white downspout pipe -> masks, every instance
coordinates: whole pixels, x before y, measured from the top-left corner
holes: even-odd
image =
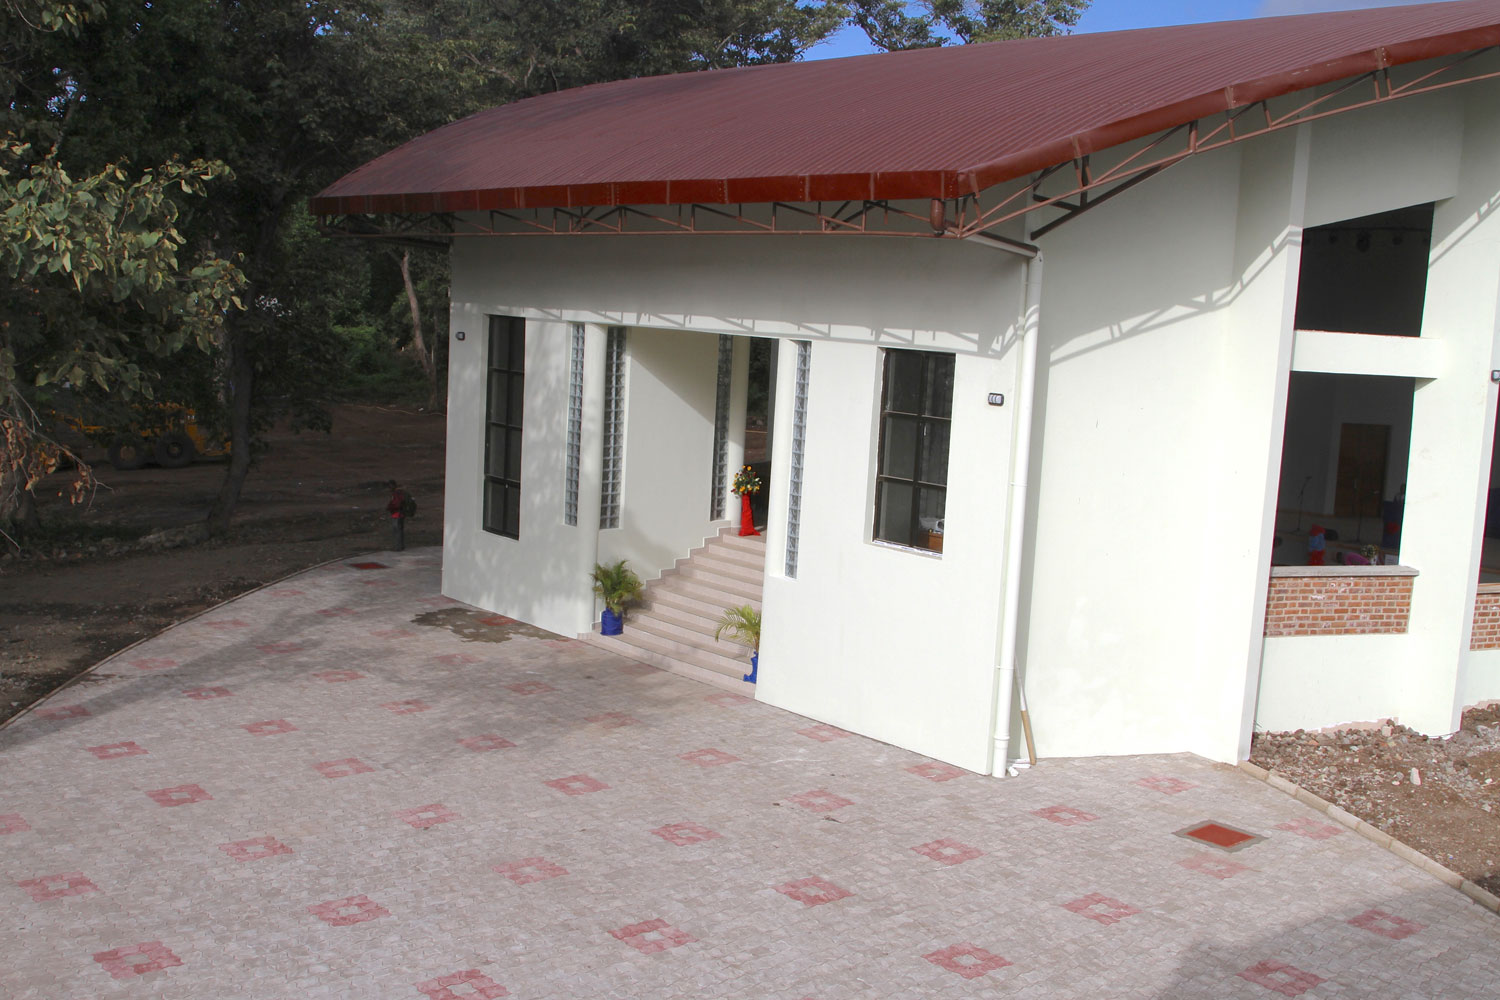
[[[990,773],[999,777],[1011,772],[1009,761],[1011,737],[1010,726],[1014,695],[1017,687],[1017,633],[1021,588],[1021,560],[1027,514],[1027,499],[1043,279],[1043,257],[1040,249],[1028,245],[986,240],[985,244],[1025,256],[1025,292],[1021,326],[1021,355],[1014,404],[1017,408],[1011,461],[1009,513],[1006,537],[1006,559],[995,694],[993,746],[991,752]]]

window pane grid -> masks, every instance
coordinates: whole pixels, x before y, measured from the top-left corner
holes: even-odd
[[[710,520],[724,519],[726,512],[728,431],[730,395],[732,386],[732,368],[733,338],[728,335],[719,335],[718,343],[714,443],[710,493]]]
[[[603,463],[601,489],[600,529],[619,528],[620,522],[622,479],[624,422],[624,369],[625,329],[620,327],[610,327],[607,333],[603,441]]]
[[[578,501],[581,458],[581,440],[583,405],[585,329],[582,323],[573,323],[571,329],[571,345],[569,387],[569,396],[564,493],[564,520],[567,525],[576,526],[578,522]]]
[[[883,379],[876,491],[875,539],[941,551],[951,421],[954,356],[939,352],[887,351]]]
[[[519,317],[491,316],[489,320],[485,446],[483,465],[483,530],[514,538],[519,538],[523,430],[525,321]]]
[[[798,340],[794,388],[791,452],[789,465],[788,504],[786,530],[785,576],[795,578],[797,573],[800,532],[800,509],[803,479],[808,392],[810,371],[810,342]]]

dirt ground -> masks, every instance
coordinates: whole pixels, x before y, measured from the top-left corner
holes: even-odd
[[[231,597],[323,561],[390,546],[385,480],[398,479],[418,502],[418,514],[407,525],[407,545],[433,545],[441,541],[445,427],[444,415],[372,406],[335,405],[331,434],[277,432],[247,479],[231,532],[225,537],[174,548],[109,553],[116,543],[97,539],[117,532],[127,537],[201,522],[225,475],[225,460],[201,461],[186,469],[112,470],[100,448],[85,453],[104,485],[87,507],[70,510],[58,495],[67,474],[53,476],[36,491],[44,519],[70,515],[89,527],[94,541],[54,545],[41,558],[0,556],[0,721],[8,717],[107,655]]]
[[[0,557],[0,720],[8,718],[109,654],[238,594],[321,562],[389,546],[384,480],[396,478],[418,499],[419,515],[408,525],[407,544],[428,545],[441,542],[445,425],[443,415],[372,406],[334,406],[332,434],[279,432],[247,481],[233,530],[224,538],[174,548],[110,553],[113,543],[98,541],[106,525],[136,535],[200,522],[224,475],[223,460],[177,470],[112,471],[95,453],[105,487],[75,518],[97,529],[91,542],[55,547],[40,558]],[[1251,759],[1326,798],[1490,890],[1500,892],[1500,711],[1499,707],[1466,712],[1462,731],[1449,739],[1428,739],[1399,726],[1325,734],[1279,733],[1256,735]],[[38,491],[44,516],[63,512],[59,478]],[[469,622],[433,622],[462,632]]]
[[[1346,810],[1493,893],[1500,894],[1500,706],[1466,711],[1461,730],[1450,737],[1430,739],[1400,725],[1322,733],[1262,733],[1254,738],[1251,762],[1278,772],[1291,781]]]

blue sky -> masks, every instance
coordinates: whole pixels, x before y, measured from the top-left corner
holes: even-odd
[[[1078,32],[1095,32],[1178,24],[1241,19],[1254,17],[1371,7],[1403,5],[1413,0],[1095,0],[1076,28]],[[861,31],[846,28],[833,38],[810,50],[807,57],[814,59],[863,54],[874,51]]]

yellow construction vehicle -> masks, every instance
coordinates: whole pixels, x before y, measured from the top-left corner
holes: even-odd
[[[227,444],[208,435],[200,426],[192,409],[174,404],[159,404],[137,412],[127,429],[113,431],[107,427],[70,421],[77,430],[97,442],[108,441],[108,460],[115,470],[131,470],[140,468],[151,461],[164,468],[180,468],[192,464],[197,458],[222,456],[228,452]]]

